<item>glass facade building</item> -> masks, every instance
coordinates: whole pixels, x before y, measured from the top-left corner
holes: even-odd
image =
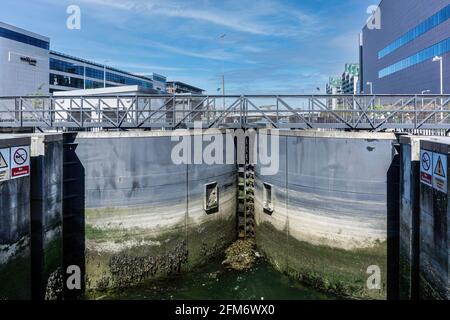
[[[436,56],[440,56],[446,53],[450,52],[450,38],[449,38],[441,42],[404,59],[390,66],[383,69],[379,72],[379,78],[382,78],[410,67],[415,65],[426,61],[431,59]]]
[[[0,21],[0,96],[22,96],[45,95],[60,91],[64,91],[105,88],[127,86],[139,86],[139,91],[155,94],[162,93],[167,93],[169,88],[167,78],[163,75],[154,73],[147,75],[136,74],[91,61],[50,50],[50,38],[4,23]],[[202,93],[203,90],[180,82],[176,82],[175,92],[191,92]]]
[[[26,44],[47,50],[49,50],[49,42],[38,39],[34,37],[17,32],[6,28],[0,27],[0,37],[8,39]]]
[[[440,67],[438,63],[432,61],[434,56],[442,56],[444,68],[444,93],[450,93],[450,5],[448,0],[383,0],[379,5],[381,15],[379,28],[372,28],[364,27],[361,34],[360,60],[362,73],[361,86],[361,91],[368,94],[373,87],[373,93],[380,94],[420,94],[425,91],[435,94],[440,94]]]
[[[399,48],[419,37],[434,28],[441,24],[450,19],[450,4],[443,9],[415,27],[399,38],[380,51],[378,55],[380,59],[393,52]]]
[[[49,80],[51,92],[73,89],[90,89],[129,85],[137,85],[147,89],[153,89],[153,79],[148,77],[140,76],[136,75],[107,66],[103,66],[96,63],[51,51],[50,54],[50,78]]]

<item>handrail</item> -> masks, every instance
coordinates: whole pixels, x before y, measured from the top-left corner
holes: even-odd
[[[397,94],[393,95],[304,95],[285,94],[281,95],[162,95],[40,96],[0,97],[0,127],[69,128],[109,128],[118,129],[159,128],[172,129],[194,127],[195,122],[201,122],[204,128],[225,127],[266,127],[286,129],[340,129],[382,131],[388,129],[441,129],[450,130],[450,95],[436,95],[432,94],[420,95]]]

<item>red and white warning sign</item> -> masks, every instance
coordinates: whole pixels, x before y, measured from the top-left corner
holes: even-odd
[[[11,179],[14,179],[30,175],[30,146],[24,146],[22,147],[15,147],[11,148]]]
[[[433,179],[433,153],[429,151],[423,150],[420,151],[421,168],[420,175],[420,179],[422,183],[432,187]]]

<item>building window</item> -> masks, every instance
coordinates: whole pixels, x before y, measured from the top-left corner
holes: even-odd
[[[266,214],[272,215],[274,210],[272,198],[272,185],[264,183],[263,186],[263,209]]]
[[[206,183],[205,188],[204,209],[207,214],[211,214],[216,213],[219,211],[219,202],[218,185],[215,181],[214,183],[207,184]]]
[[[47,50],[49,50],[49,43],[45,41],[36,38],[20,33],[0,27],[0,37],[6,38],[15,41],[19,42],[33,46]]]
[[[399,38],[390,44],[385,48],[378,53],[378,58],[380,59],[393,52],[401,47],[405,45],[446,21],[450,18],[450,5],[449,5],[443,9],[420,24],[415,27]]]
[[[55,86],[60,86],[74,88],[79,89],[83,89],[84,87],[84,83],[83,79],[76,78],[72,77],[53,74],[50,74],[49,83],[50,85]]]
[[[410,67],[426,61],[431,59],[435,56],[442,55],[450,51],[450,38],[445,40],[430,47],[396,63],[385,68],[379,71],[379,77],[380,79]]]

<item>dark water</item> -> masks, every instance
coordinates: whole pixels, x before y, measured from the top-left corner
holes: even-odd
[[[210,300],[217,300],[221,299],[234,300],[310,300],[337,299],[335,297],[321,293],[297,283],[286,276],[278,272],[262,259],[250,270],[246,272],[240,272],[224,269],[220,260],[215,260],[191,273],[180,275],[167,280],[145,286],[120,291],[101,296],[102,299],[175,300],[193,299]]]

